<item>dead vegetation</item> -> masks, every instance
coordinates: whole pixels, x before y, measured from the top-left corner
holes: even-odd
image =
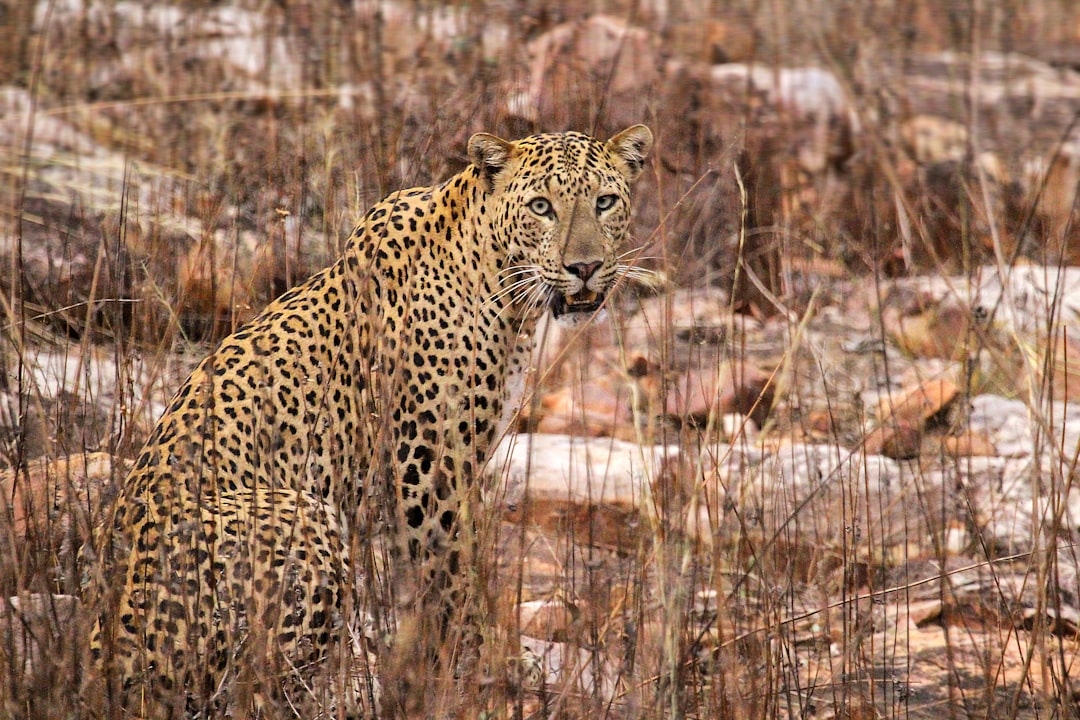
[[[662,271],[670,283],[658,293],[630,287],[615,310],[617,329],[585,332],[565,354],[563,339],[549,338],[544,388],[520,424],[542,451],[518,451],[497,463],[483,582],[500,621],[492,647],[525,645],[542,663],[522,669],[522,686],[463,689],[446,703],[524,717],[1067,718],[1077,711],[1074,669],[1080,616],[1076,471],[1077,298],[1069,265],[1080,261],[1077,191],[1080,156],[1080,14],[1069,0],[963,2],[575,3],[177,2],[0,2],[0,289],[0,458],[0,652],[0,716],[94,717],[101,699],[84,692],[78,547],[178,381],[212,343],[336,254],[342,235],[371,202],[393,189],[436,181],[461,168],[468,135],[573,128],[602,135],[639,121],[652,125],[659,142],[637,192],[640,262]]]

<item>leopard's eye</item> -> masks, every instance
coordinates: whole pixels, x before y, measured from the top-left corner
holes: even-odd
[[[596,206],[598,212],[603,212],[613,207],[616,203],[618,199],[616,195],[612,194],[608,194],[597,197]]]
[[[538,216],[545,217],[553,214],[552,207],[550,201],[543,197],[536,197],[529,202],[528,206],[531,211]]]

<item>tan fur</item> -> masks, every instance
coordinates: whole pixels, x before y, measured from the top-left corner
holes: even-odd
[[[372,538],[386,530],[394,556],[411,558],[418,584],[414,604],[441,632],[468,592],[475,479],[499,430],[520,399],[512,396],[531,359],[535,322],[551,306],[572,317],[592,308],[619,276],[616,253],[630,221],[629,185],[640,172],[653,138],[647,128],[635,125],[606,143],[575,133],[540,135],[512,143],[487,135],[474,136],[468,149],[474,164],[438,186],[398,191],[374,206],[357,226],[340,260],[272,303],[253,321],[223,341],[181,386],[137,459],[95,547],[101,566],[96,593],[99,614],[91,642],[114,703],[131,712],[155,717],[290,710],[312,694],[320,675],[352,671],[350,638],[380,577]]]

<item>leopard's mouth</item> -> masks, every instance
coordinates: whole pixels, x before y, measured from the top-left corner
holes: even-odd
[[[601,307],[606,295],[584,288],[574,295],[567,295],[559,294],[554,296],[551,305],[552,316],[556,319],[567,315],[578,314],[590,314],[595,312]]]

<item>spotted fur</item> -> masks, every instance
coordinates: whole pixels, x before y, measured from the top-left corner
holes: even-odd
[[[470,166],[438,186],[398,191],[372,207],[353,232],[338,262],[277,299],[249,324],[223,341],[180,387],[137,458],[95,548],[101,563],[100,604],[91,644],[112,702],[140,715],[166,717],[291,707],[312,688],[317,669],[339,671],[332,648],[348,647],[363,583],[378,581],[372,539],[387,526],[392,546],[423,570],[418,603],[438,616],[460,601],[469,560],[470,490],[493,442],[517,407],[538,320],[546,310],[570,321],[593,314],[622,271],[615,251],[625,238],[630,215],[629,186],[641,171],[653,137],[645,126],[633,126],[605,143],[578,133],[536,135],[512,143],[484,133],[469,140]]]

